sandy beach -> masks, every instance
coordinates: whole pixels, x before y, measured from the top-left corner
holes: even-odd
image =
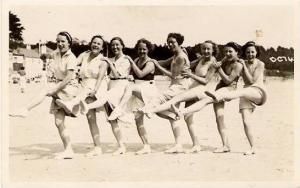
[[[238,111],[238,99],[226,104],[226,112],[225,121],[228,129],[232,152],[224,154],[216,154],[211,152],[222,144],[217,131],[213,110],[211,105],[195,115],[195,121],[198,125],[195,132],[199,135],[204,151],[196,154],[166,154],[162,152],[175,142],[168,121],[155,117],[151,119],[146,119],[145,124],[153,151],[153,153],[146,155],[137,155],[133,154],[143,146],[134,125],[127,127],[123,126],[123,132],[128,148],[128,153],[118,156],[112,156],[112,152],[118,147],[109,125],[106,121],[103,113],[98,113],[98,123],[104,155],[89,158],[84,155],[92,148],[92,142],[86,118],[82,116],[75,118],[66,118],[66,124],[70,129],[74,150],[76,154],[73,160],[55,160],[53,154],[62,151],[63,147],[54,123],[53,115],[48,113],[51,99],[47,98],[41,105],[31,111],[30,115],[26,119],[18,118],[9,118],[9,176],[11,182],[118,182],[147,181],[156,182],[179,181],[185,182],[190,181],[210,182],[215,181],[292,181],[294,177],[294,79],[287,80],[267,78],[268,100],[264,106],[257,108],[253,116],[255,138],[257,149],[256,155],[250,156],[245,156],[241,153],[249,148],[243,128],[241,117]],[[41,88],[41,84],[30,83],[25,94],[20,93],[18,85],[10,83],[9,90],[9,110],[13,110],[27,103]],[[191,147],[191,142],[186,125],[182,122],[185,146],[186,150]]]

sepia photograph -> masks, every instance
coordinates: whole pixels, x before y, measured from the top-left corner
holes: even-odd
[[[299,105],[294,80],[298,80],[294,66],[299,32],[296,11],[300,4],[294,1],[162,1],[88,1],[84,3],[77,1],[50,2],[15,1],[3,1],[1,23],[2,80],[1,167],[3,187],[100,187],[161,187],[295,187],[300,186],[296,166],[299,162],[297,147],[298,122],[296,113]]]

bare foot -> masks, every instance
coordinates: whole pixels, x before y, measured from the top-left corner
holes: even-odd
[[[143,149],[140,150],[135,153],[137,155],[147,154],[151,153],[151,149],[150,145],[144,145]]]

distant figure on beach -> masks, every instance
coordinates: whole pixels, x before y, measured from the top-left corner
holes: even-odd
[[[19,76],[20,74],[19,81],[20,91],[21,93],[25,93],[26,87],[26,73],[25,68],[23,65],[18,72]]]

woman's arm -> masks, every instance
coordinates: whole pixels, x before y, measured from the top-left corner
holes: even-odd
[[[233,80],[234,80],[240,75],[240,71],[241,72],[243,67],[241,63],[237,63],[234,67],[235,68],[231,71],[230,75],[227,75],[220,66],[218,69],[218,72],[222,80],[225,84],[229,84],[233,82]]]
[[[67,73],[66,77],[57,85],[58,86],[49,91],[48,92],[47,96],[52,96],[58,92],[66,86],[72,79],[73,78],[74,78],[75,71],[71,69],[67,71]]]
[[[107,58],[106,57],[109,66],[114,77],[117,78],[121,76],[121,75],[117,70],[114,63],[112,62]]]
[[[99,72],[97,81],[95,85],[94,92],[95,93],[97,92],[101,85],[102,81],[104,77],[108,67],[108,63],[106,62],[104,63],[102,63],[99,67],[100,72],[99,70]]]
[[[156,61],[155,60],[154,64],[163,74],[171,78],[172,78],[172,73],[164,68]]]
[[[166,67],[170,65],[172,61],[173,57],[171,57],[165,60],[161,60],[157,61],[160,66],[162,67]]]
[[[250,84],[251,84],[255,83],[261,74],[263,73],[264,69],[264,63],[259,61],[256,68],[255,69],[253,76],[251,74],[248,69],[248,68],[245,63],[244,60],[242,63],[243,67],[243,71],[245,75],[245,77]]]

